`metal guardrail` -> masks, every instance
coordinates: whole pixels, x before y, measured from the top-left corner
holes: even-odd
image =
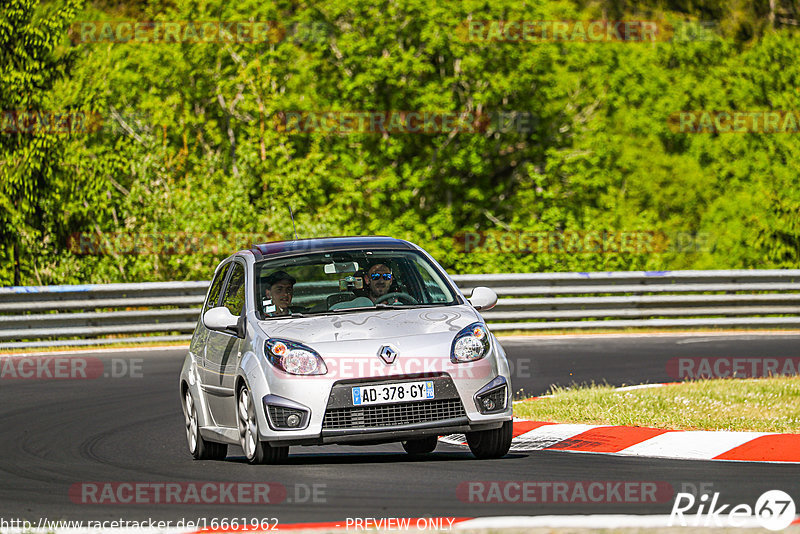
[[[482,314],[494,331],[647,327],[749,327],[800,328],[800,270],[728,270],[722,271],[613,272],[458,275],[452,277],[467,296],[475,286],[494,288],[500,298],[496,307]],[[208,285],[206,281],[0,288],[0,348],[101,344],[132,341],[159,341],[188,339],[195,326]]]
[[[93,345],[124,342],[188,340],[196,324],[209,281],[195,282],[169,282],[101,284],[49,286],[29,286],[0,288],[0,348]]]

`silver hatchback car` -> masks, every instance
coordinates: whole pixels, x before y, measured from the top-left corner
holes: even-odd
[[[500,458],[508,452],[512,437],[512,410],[509,366],[504,351],[479,314],[496,304],[497,296],[490,288],[475,288],[467,300],[441,266],[421,248],[406,241],[385,237],[344,237],[272,242],[239,252],[222,261],[215,271],[180,376],[180,389],[189,449],[195,459],[225,459],[229,445],[240,445],[249,463],[278,463],[287,458],[290,445],[369,444],[399,442],[410,455],[433,452],[439,435],[463,433],[473,454],[479,458]]]

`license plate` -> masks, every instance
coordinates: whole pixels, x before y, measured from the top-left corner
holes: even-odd
[[[400,383],[369,386],[356,386],[352,388],[352,397],[354,406],[368,405],[373,404],[386,404],[407,402],[434,399],[434,385],[433,381],[421,381],[417,382]]]

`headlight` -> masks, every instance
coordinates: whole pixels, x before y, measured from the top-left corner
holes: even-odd
[[[461,363],[473,361],[483,358],[489,352],[489,333],[486,327],[483,323],[473,323],[460,331],[454,339],[451,350],[451,361],[454,363]]]
[[[276,339],[271,339],[265,342],[265,354],[272,365],[287,373],[297,375],[321,375],[327,373],[327,368],[323,360],[316,351],[302,344],[291,341]]]

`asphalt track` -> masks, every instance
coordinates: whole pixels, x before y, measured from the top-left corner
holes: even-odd
[[[226,461],[194,462],[187,451],[176,382],[186,349],[100,354],[106,372],[111,372],[113,358],[142,366],[133,376],[84,380],[0,380],[0,519],[145,520],[149,518],[165,520],[228,518],[277,518],[280,523],[339,521],[359,517],[465,517],[554,514],[670,514],[674,492],[703,488],[706,492],[720,492],[720,503],[754,503],[759,495],[769,489],[783,489],[800,503],[800,467],[792,465],[650,459],[547,451],[510,455],[500,460],[478,461],[465,449],[440,443],[435,453],[419,460],[408,457],[397,444],[365,447],[294,447],[285,466],[250,466],[244,462],[239,449],[231,447]],[[514,366],[513,387],[523,395],[544,393],[552,384],[603,382],[620,385],[674,380],[667,371],[667,362],[674,357],[800,357],[800,335],[743,335],[602,336],[507,339],[502,341]],[[85,482],[193,482],[270,482],[284,485],[287,497],[276,504],[87,504],[70,500],[70,488]],[[654,482],[672,489],[671,494],[654,502],[495,502],[470,502],[463,492],[464,484],[474,481],[580,482],[585,485],[595,481]],[[316,486],[316,500],[307,494]]]

